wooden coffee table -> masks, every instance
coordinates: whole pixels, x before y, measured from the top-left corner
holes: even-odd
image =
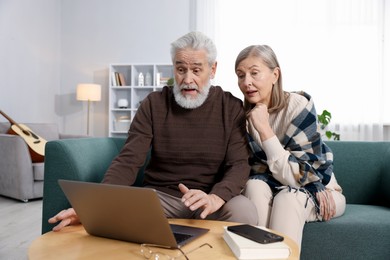
[[[82,225],[68,226],[59,232],[49,232],[35,239],[30,246],[28,252],[28,256],[30,260],[41,259],[108,259],[113,258],[117,259],[144,259],[140,251],[140,245],[138,244],[92,236],[86,233]],[[205,243],[211,244],[212,248],[205,246],[198,249],[187,255],[191,259],[236,259],[228,246],[225,242],[222,236],[224,226],[237,225],[237,223],[231,222],[204,220],[182,219],[171,219],[170,223],[201,227],[211,229],[208,233],[186,245],[182,248],[184,252],[188,252],[197,247]],[[291,256],[287,259],[299,259],[299,252],[296,243],[284,235],[286,244],[287,243],[291,249]]]

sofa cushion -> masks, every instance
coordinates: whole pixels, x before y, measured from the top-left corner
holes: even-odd
[[[37,181],[43,181],[44,179],[44,163],[33,163],[33,168],[34,180]]]
[[[347,204],[345,214],[328,222],[311,222],[306,224],[304,228],[302,246],[301,259],[361,259],[387,259],[390,255],[390,219],[389,217],[390,209],[386,207],[369,205]],[[320,256],[317,252],[323,252]]]
[[[2,134],[6,134],[8,131],[10,127],[10,123],[6,122],[0,122],[0,133]]]

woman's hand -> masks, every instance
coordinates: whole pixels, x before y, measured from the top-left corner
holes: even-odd
[[[274,136],[274,133],[269,123],[269,116],[268,109],[266,105],[261,103],[257,103],[255,107],[247,114],[247,119],[253,126],[259,134],[262,141],[264,141],[268,139],[273,136]]]
[[[61,222],[53,228],[53,231],[59,231],[66,226],[80,223],[80,221],[74,209],[72,208],[68,208],[70,209],[63,210],[53,217],[48,220],[49,223],[53,224],[59,222]]]
[[[334,217],[336,212],[336,207],[334,199],[332,194],[330,190],[324,190],[316,193],[316,197],[319,204],[320,210],[320,214],[322,217],[322,221],[327,221]]]

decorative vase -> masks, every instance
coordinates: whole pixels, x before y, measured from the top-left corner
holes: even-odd
[[[126,99],[119,99],[118,102],[118,107],[123,109],[128,108],[128,100]]]

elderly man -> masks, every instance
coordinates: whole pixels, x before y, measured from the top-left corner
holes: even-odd
[[[143,164],[150,148],[152,148],[150,161],[145,171],[144,186],[156,189],[167,218],[194,218],[233,221],[252,224],[257,224],[257,212],[255,206],[247,198],[240,194],[249,176],[248,149],[246,140],[245,117],[241,101],[217,86],[211,86],[210,81],[214,76],[217,68],[216,55],[216,48],[213,42],[203,34],[198,32],[190,32],[172,43],[171,53],[174,69],[175,87],[163,87],[162,92],[153,92],[144,99],[135,116],[128,132],[128,138],[123,149],[106,172],[103,183],[123,185],[131,185],[135,182],[138,170]],[[49,220],[50,223],[60,222],[53,230],[58,230],[67,225],[78,223],[79,219],[73,209],[66,209]]]

